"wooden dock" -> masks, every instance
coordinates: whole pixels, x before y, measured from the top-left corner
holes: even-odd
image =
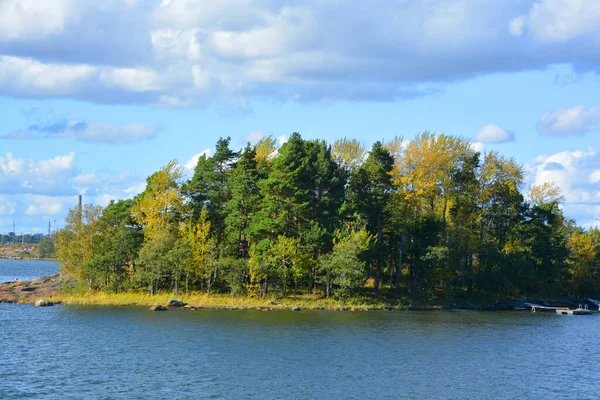
[[[583,308],[580,304],[577,309],[573,309],[566,307],[556,307],[546,306],[538,304],[532,303],[524,303],[524,305],[530,307],[532,312],[546,312],[555,313],[561,315],[589,315],[597,312],[588,309],[587,304]]]

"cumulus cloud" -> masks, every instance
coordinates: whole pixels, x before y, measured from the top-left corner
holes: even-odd
[[[600,4],[594,1],[582,0],[541,0],[534,3],[527,14],[516,17],[510,23],[510,33],[519,36],[527,29],[535,39],[545,42],[565,42],[581,36],[591,36],[597,34],[600,23]]]
[[[116,125],[93,123],[89,123],[85,121],[77,120],[58,119],[47,122],[38,122],[30,125],[23,131],[19,131],[6,134],[0,136],[1,139],[16,140],[43,139],[56,138],[67,138],[71,137],[84,142],[110,144],[120,144],[131,143],[155,138],[160,130],[159,126],[141,123],[116,126]]]
[[[211,156],[212,151],[209,147],[201,152],[194,155],[183,165],[185,170],[190,171],[194,171],[200,157],[204,155],[207,157]]]
[[[578,70],[596,71],[600,65],[595,49],[600,45],[600,6],[597,2],[581,0],[526,0],[508,8],[501,2],[450,0],[433,0],[425,2],[351,1],[324,2],[315,0],[300,2],[249,0],[202,1],[190,0],[153,1],[113,0],[90,2],[71,0],[28,1],[4,0],[0,17],[0,94],[19,97],[67,97],[105,103],[140,103],[166,107],[192,107],[227,98],[240,99],[268,98],[304,101],[367,100],[385,101],[429,95],[443,90],[446,83],[487,73],[541,69],[556,63],[570,64]],[[20,3],[27,5],[20,9],[14,8]]]
[[[36,39],[61,32],[64,29],[65,23],[69,17],[72,10],[69,0],[46,0],[42,2],[35,0],[3,0],[0,4],[0,41],[5,41],[19,39]]]
[[[589,108],[580,106],[569,108],[561,108],[557,110],[545,112],[540,118],[537,124],[538,131],[542,134],[546,135],[563,136],[582,135],[592,131],[598,130],[600,126],[600,108],[593,107]]]
[[[509,131],[502,128],[497,125],[489,124],[482,127],[479,131],[476,138],[478,142],[483,143],[504,143],[514,141],[515,137],[514,132]]]
[[[71,178],[75,176],[75,154],[71,152],[67,154],[44,160],[37,161],[32,159],[27,159],[15,157],[11,152],[4,155],[0,155],[0,193],[5,194],[25,193],[34,194],[54,194],[58,195],[62,194],[75,193],[70,184]]]
[[[55,220],[62,224],[68,209],[77,205],[77,194],[84,194],[84,203],[105,205],[112,199],[132,198],[145,188],[145,177],[128,169],[119,171],[101,170],[93,172],[81,173],[77,167],[75,153],[70,153],[40,160],[21,158],[11,153],[0,155],[0,228],[7,229],[14,219],[23,231],[46,232],[48,219]],[[45,228],[37,229],[36,226]]]
[[[35,215],[52,216],[60,213],[63,208],[64,199],[59,197],[39,195],[27,195],[23,197],[30,203],[24,213],[26,215]]]
[[[482,152],[485,146],[484,143],[480,142],[472,142],[470,145],[471,149],[477,152]]]
[[[565,208],[565,214],[580,221],[588,220],[592,217],[591,210],[596,209],[600,212],[600,187],[596,178],[600,179],[597,168],[600,164],[600,156],[592,147],[584,151],[564,151],[549,155],[538,156],[534,161],[526,166],[532,184],[540,185],[546,182],[554,182],[562,189],[566,199]]]

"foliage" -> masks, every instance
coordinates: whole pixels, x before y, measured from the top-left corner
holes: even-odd
[[[571,293],[600,296],[600,232],[577,228],[561,211],[562,194],[554,183],[532,186],[526,199],[523,192],[524,169],[513,160],[495,152],[477,153],[466,138],[424,132],[408,142],[399,137],[383,142],[375,142],[369,152],[358,141],[345,138],[335,141],[331,147],[324,140],[305,140],[296,132],[279,149],[272,137],[263,138],[255,147],[249,144],[239,152],[230,148],[230,138],[218,139],[214,156],[200,156],[191,179],[183,181],[182,168],[173,160],[148,178],[146,189],[134,199],[112,202],[105,208],[90,206],[69,211],[64,230],[57,232],[55,246],[64,273],[84,284],[87,289],[113,293],[135,291],[156,294],[162,291],[246,294],[250,296],[319,296],[344,298],[369,295],[408,298],[415,301],[468,299],[474,301],[507,297],[567,295]]]
[[[54,239],[53,237],[45,236],[41,241],[38,246],[38,257],[44,259],[51,258],[55,257],[55,252]]]

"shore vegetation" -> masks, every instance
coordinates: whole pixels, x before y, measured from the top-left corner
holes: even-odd
[[[201,155],[191,177],[186,178],[180,165],[173,160],[147,178],[146,189],[134,198],[114,201],[104,208],[92,204],[70,210],[64,228],[57,233],[54,245],[62,273],[84,285],[87,294],[70,295],[64,292],[64,302],[86,301],[110,304],[156,304],[162,297],[189,296],[189,303],[216,304],[262,304],[275,297],[280,304],[297,301],[353,305],[367,299],[370,304],[435,303],[569,295],[574,293],[597,298],[600,294],[600,231],[593,229],[584,230],[562,213],[563,195],[553,182],[527,188],[524,167],[496,152],[477,152],[468,139],[424,132],[408,141],[398,138],[375,142],[369,150],[356,140],[343,138],[329,144],[322,140],[305,140],[296,132],[279,148],[271,136],[239,150],[231,148],[230,138],[218,139],[213,156]]]

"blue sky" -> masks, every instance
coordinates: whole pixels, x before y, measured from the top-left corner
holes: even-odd
[[[110,0],[99,2],[68,0],[0,0],[0,232],[10,231],[15,220],[18,233],[46,232],[49,220],[59,226],[81,192],[86,202],[104,205],[111,199],[131,197],[143,190],[146,177],[173,158],[191,168],[200,153],[210,151],[219,136],[230,136],[236,148],[269,134],[282,140],[296,130],[306,138],[336,139],[345,136],[362,140],[366,145],[401,134],[407,141],[424,130],[470,138],[475,148],[514,157],[527,170],[527,185],[553,180],[566,192],[565,214],[589,228],[600,211],[600,51],[600,2],[584,0],[426,0],[422,1],[258,0]]]

